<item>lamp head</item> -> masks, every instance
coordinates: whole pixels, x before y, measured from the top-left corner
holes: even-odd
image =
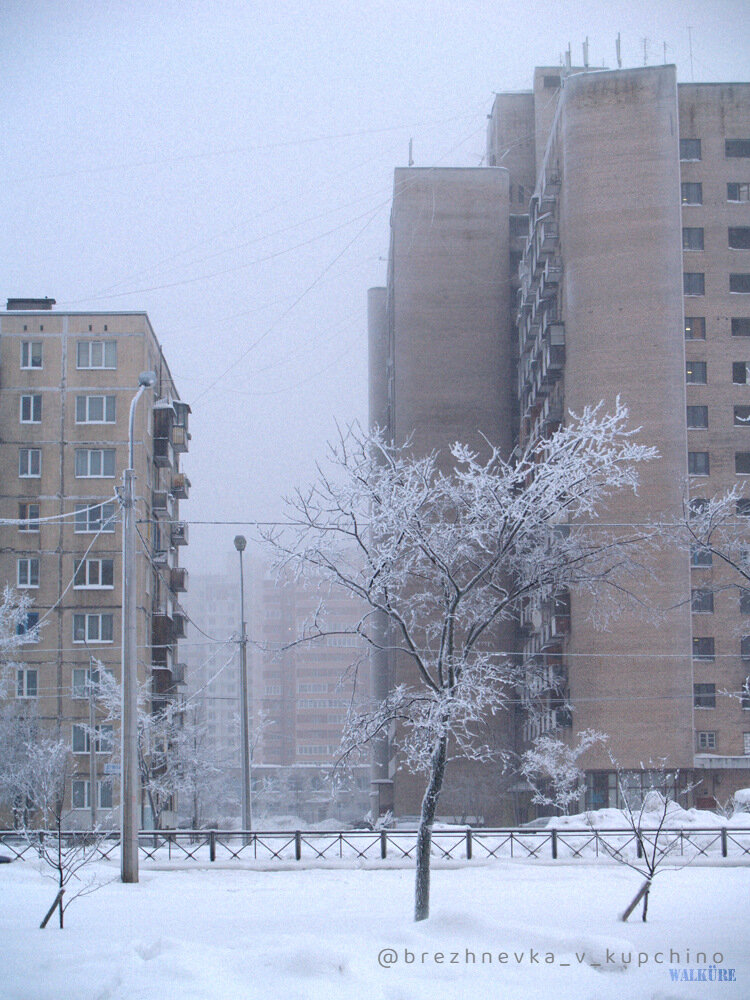
[[[241,535],[237,535],[234,539],[234,545],[237,551],[240,552],[244,551],[246,547],[246,538]]]
[[[156,383],[157,377],[153,371],[144,371],[139,375],[138,384],[143,387],[151,387]]]

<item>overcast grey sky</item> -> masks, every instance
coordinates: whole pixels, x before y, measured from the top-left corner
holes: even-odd
[[[750,33],[746,0],[587,2],[324,0],[262,2],[165,0],[50,2],[5,0],[0,13],[2,151],[0,296],[53,296],[61,309],[147,310],[184,398],[193,406],[191,451],[182,463],[194,486],[182,513],[188,520],[248,520],[278,516],[280,495],[307,478],[335,424],[366,415],[366,289],[384,283],[392,170],[406,164],[410,136],[416,165],[480,165],[493,91],[529,89],[534,65],[557,65],[570,41],[576,63],[587,35],[592,66],[615,65],[615,36],[621,31],[624,65],[643,65],[645,38],[649,63],[676,62],[680,81],[691,80],[688,27],[692,25],[693,77],[705,81],[750,80]],[[193,525],[188,565],[205,568],[212,552],[230,548],[236,528],[210,529]]]

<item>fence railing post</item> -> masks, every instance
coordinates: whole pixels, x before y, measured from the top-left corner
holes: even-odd
[[[551,831],[551,845],[552,859],[557,861],[558,854],[557,831],[554,827]]]
[[[386,859],[387,855],[387,832],[384,828],[380,832],[380,853],[381,859]]]
[[[210,862],[215,862],[216,858],[216,831],[212,829],[209,832],[209,852]]]
[[[301,861],[302,847],[302,836],[300,831],[295,831],[295,858],[297,861]]]
[[[472,834],[472,830],[467,828],[466,833],[466,856],[467,860],[472,860],[473,849]]]
[[[722,826],[721,831],[721,843],[722,857],[726,858],[728,854],[728,849],[727,828]]]

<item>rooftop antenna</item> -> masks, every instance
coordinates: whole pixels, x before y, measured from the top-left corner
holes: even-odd
[[[569,70],[572,65],[572,60],[571,45],[569,42],[568,48],[566,52],[566,66]]]
[[[413,154],[413,139],[410,137],[409,144],[408,166],[411,167],[414,165]]]
[[[618,70],[622,68],[621,47],[621,37],[620,32],[618,32],[616,42],[616,52]]]
[[[692,36],[692,26],[687,26],[687,28],[689,39],[689,48],[690,68],[691,82],[694,82],[693,63]]]
[[[667,63],[667,44],[665,40],[663,43],[663,64],[666,65]]]
[[[589,42],[588,35],[583,43],[583,60],[584,68],[588,68],[589,64]]]
[[[643,41],[644,61],[643,63],[644,67],[648,65],[648,38],[644,36]]]

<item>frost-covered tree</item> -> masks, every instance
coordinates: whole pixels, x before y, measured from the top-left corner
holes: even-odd
[[[175,701],[151,711],[148,706],[148,683],[138,691],[137,742],[138,760],[141,783],[149,804],[155,828],[159,830],[164,811],[173,807],[177,800],[189,805],[191,825],[197,829],[208,803],[219,799],[227,791],[219,786],[226,782],[229,762],[221,760],[209,738],[208,727],[201,718],[196,706]],[[121,714],[121,687],[98,660],[94,690],[97,704],[107,722],[118,722]],[[113,758],[117,757],[118,749],[113,747]]]
[[[637,847],[635,859],[623,850],[614,848],[604,838],[600,841],[604,849],[613,859],[639,873],[645,880],[619,919],[625,923],[642,900],[642,921],[647,922],[649,898],[654,880],[659,872],[689,865],[701,851],[697,848],[689,858],[680,857],[679,863],[675,866],[675,854],[681,851],[680,839],[669,833],[670,823],[679,823],[683,811],[676,800],[679,795],[688,795],[695,786],[681,781],[680,771],[668,768],[664,762],[650,763],[648,768],[641,767],[640,771],[624,770],[610,754],[610,759],[616,774],[618,797],[623,817]]]
[[[312,577],[361,601],[367,610],[354,630],[370,648],[386,648],[399,678],[384,701],[363,712],[351,713],[344,748],[349,751],[394,729],[403,765],[426,776],[416,848],[415,919],[429,916],[430,854],[432,830],[446,770],[450,758],[488,759],[491,749],[476,738],[486,718],[505,708],[518,674],[510,657],[493,649],[496,625],[517,618],[522,603],[531,597],[550,601],[570,587],[599,594],[605,584],[622,587],[635,534],[586,530],[603,505],[624,489],[637,490],[639,464],[655,456],[654,450],[639,443],[627,425],[627,410],[618,402],[614,413],[605,413],[602,405],[586,409],[553,435],[506,459],[488,443],[483,456],[462,443],[453,446],[449,455],[414,456],[408,447],[396,447],[355,427],[343,432],[329,448],[330,472],[320,467],[316,482],[287,501],[288,527],[264,533],[275,550],[277,568]],[[306,640],[329,634],[321,617],[307,628]]]
[[[520,770],[533,790],[532,802],[539,805],[552,807],[562,814],[568,814],[571,805],[578,802],[585,789],[585,773],[578,765],[579,758],[591,747],[606,740],[606,735],[592,730],[585,730],[579,734],[575,743],[571,745],[552,734],[539,736],[531,748],[521,755]]]

